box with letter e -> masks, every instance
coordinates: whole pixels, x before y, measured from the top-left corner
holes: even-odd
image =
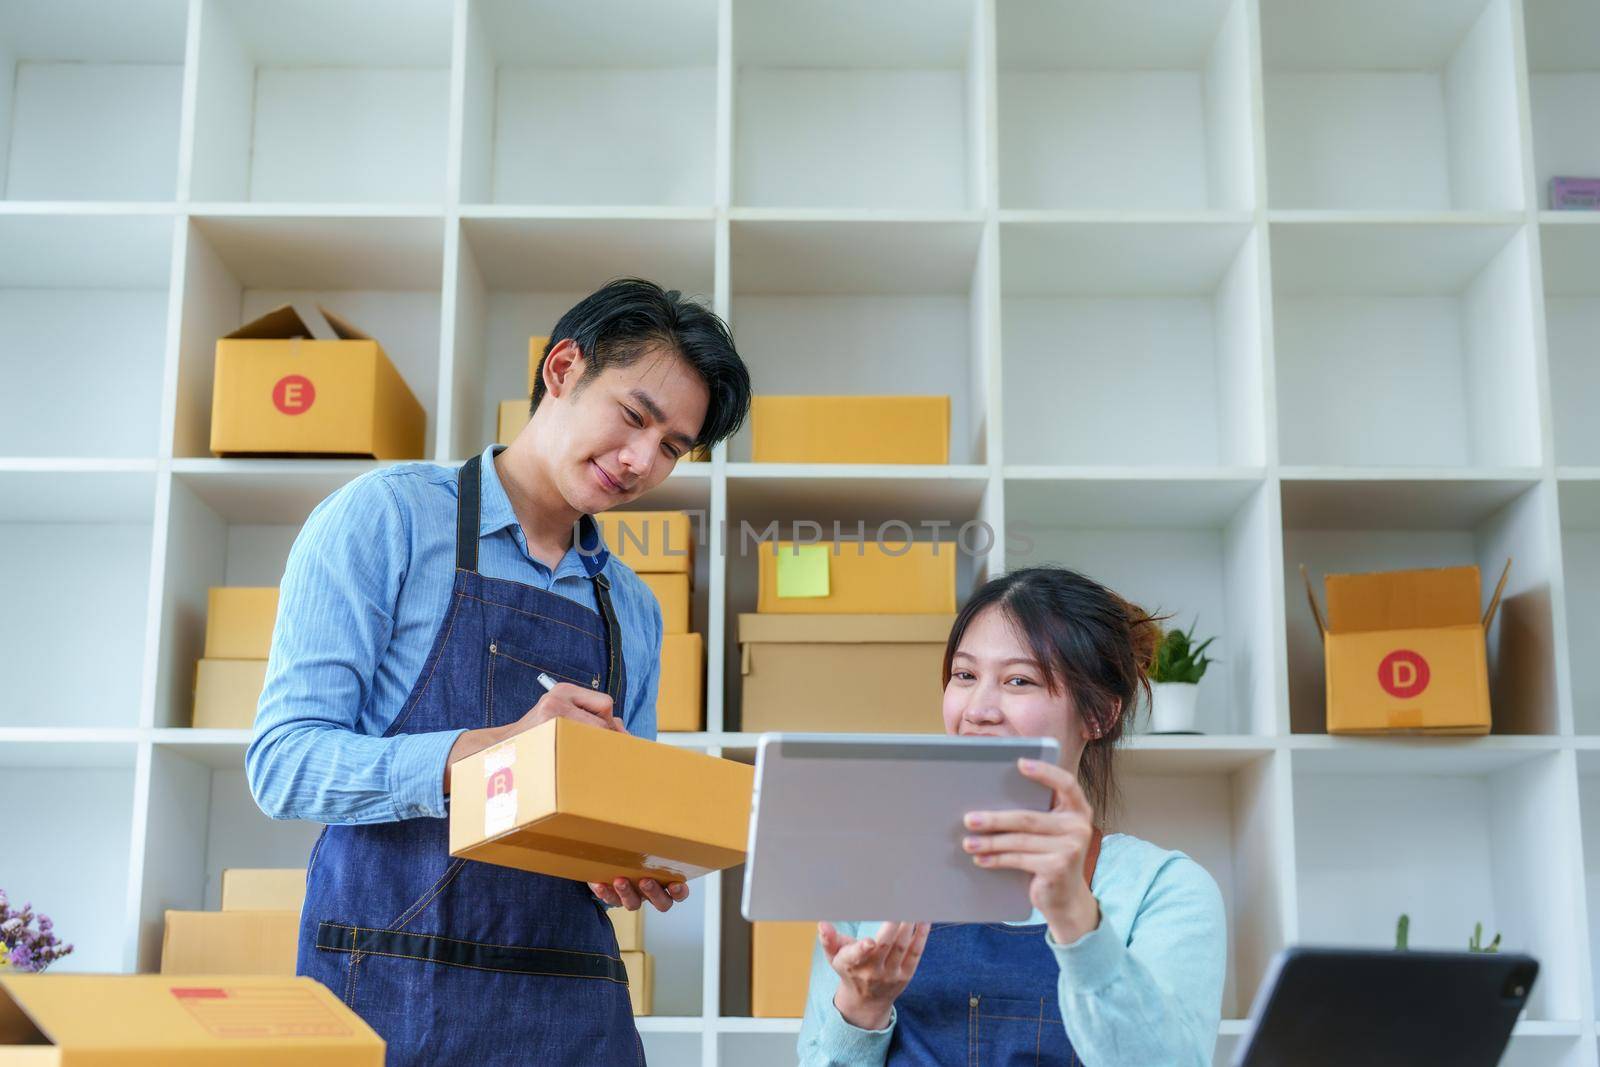
[[[1302,566],[1308,600],[1323,641],[1326,671],[1326,712],[1328,733],[1484,734],[1490,731],[1491,716],[1485,636],[1495,616],[1511,565],[1508,559],[1486,609],[1481,607],[1480,571],[1474,566],[1361,574],[1332,574],[1325,576],[1326,616],[1320,609],[1308,575]]]

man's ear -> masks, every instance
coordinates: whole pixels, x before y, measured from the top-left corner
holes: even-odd
[[[553,397],[569,396],[581,380],[586,369],[586,363],[581,350],[574,340],[567,338],[558,343],[550,352],[544,361],[541,374],[547,394]]]

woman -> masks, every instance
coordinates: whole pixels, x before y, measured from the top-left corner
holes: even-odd
[[[1072,571],[1041,567],[1010,573],[985,584],[958,616],[946,646],[943,712],[946,733],[967,736],[1053,736],[1061,743],[1061,766],[1022,761],[1020,772],[1054,791],[1051,811],[970,812],[963,847],[981,867],[1027,871],[1034,914],[1019,924],[821,923],[798,1050],[803,1065],[1082,1063],[1097,1066],[1211,1064],[1226,963],[1225,915],[1218,888],[1203,868],[1184,855],[1124,834],[1101,835],[1097,819],[1114,797],[1113,750],[1138,699],[1158,635],[1156,621],[1106,588]]]

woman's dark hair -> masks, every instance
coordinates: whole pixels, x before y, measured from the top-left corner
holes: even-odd
[[[1052,695],[1067,691],[1091,735],[1078,766],[1078,778],[1099,822],[1103,820],[1117,798],[1111,757],[1128,719],[1136,712],[1139,695],[1149,696],[1148,674],[1160,637],[1159,620],[1087,576],[1062,567],[1040,566],[1004,574],[985,583],[970,599],[956,619],[945,650],[942,681],[948,686],[952,660],[969,625],[981,612],[994,607],[1008,616],[1029,646]]]
[[[546,391],[541,375],[551,350],[566,338],[576,342],[587,364],[578,386],[580,390],[607,367],[629,367],[653,349],[664,348],[679,355],[705,382],[709,391],[707,413],[696,446],[708,447],[733,435],[744,422],[750,406],[751,386],[747,369],[736,350],[727,324],[710,309],[643,279],[624,278],[610,282],[567,311],[555,325],[541,358],[531,398],[530,411],[536,410]]]

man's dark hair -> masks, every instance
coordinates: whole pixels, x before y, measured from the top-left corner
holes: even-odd
[[[646,280],[625,277],[609,283],[568,310],[555,325],[540,360],[529,411],[536,410],[546,391],[541,375],[552,348],[569,338],[577,345],[587,364],[577,387],[579,391],[607,367],[628,367],[651,351],[662,348],[679,356],[702,378],[709,390],[707,413],[695,446],[708,447],[733,435],[743,423],[750,407],[751,387],[747,368],[736,350],[727,324],[704,306]]]

